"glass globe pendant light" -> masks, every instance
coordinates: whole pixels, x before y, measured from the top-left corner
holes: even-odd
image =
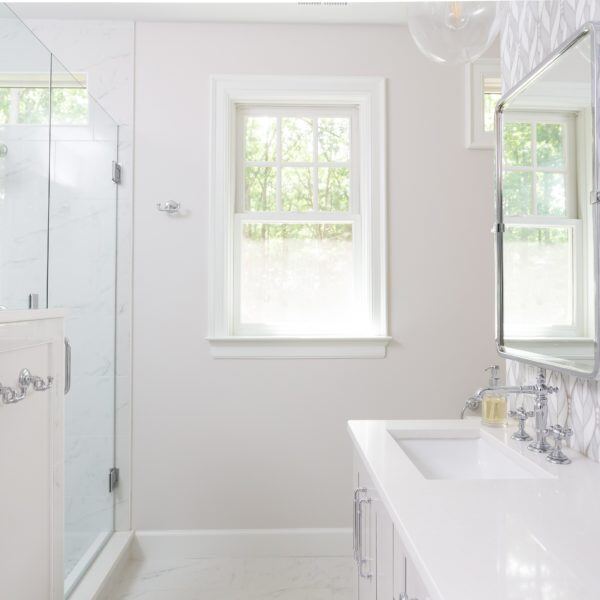
[[[497,33],[497,2],[485,1],[453,1],[451,2],[426,2],[414,3],[409,10],[408,19],[408,28],[417,46],[424,55],[438,63],[455,65],[474,61],[483,54],[493,41]]]

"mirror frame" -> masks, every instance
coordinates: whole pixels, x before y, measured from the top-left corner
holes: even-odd
[[[577,32],[554,51],[538,66],[502,96],[495,109],[496,145],[496,221],[493,230],[495,240],[496,292],[496,343],[498,354],[502,357],[588,379],[600,379],[600,356],[599,352],[600,332],[600,300],[599,296],[600,274],[600,188],[598,158],[598,134],[600,130],[600,114],[597,95],[600,88],[599,81],[598,59],[600,32],[600,23],[587,22]],[[594,328],[594,358],[591,372],[568,366],[564,362],[549,356],[507,347],[505,343],[503,320],[504,315],[503,292],[503,235],[505,228],[503,218],[502,203],[503,140],[502,131],[504,110],[507,103],[523,90],[527,88],[544,73],[564,54],[586,36],[590,36],[592,52],[591,61],[591,96],[593,137],[592,162],[594,189],[591,194],[590,202],[592,206],[592,227],[595,243],[592,269],[593,273],[593,288],[595,319]]]

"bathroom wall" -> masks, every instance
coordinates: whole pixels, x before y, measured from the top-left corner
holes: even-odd
[[[503,83],[505,90],[514,85],[577,29],[587,21],[600,19],[600,3],[595,0],[555,0],[546,2],[512,1],[504,4],[504,20],[501,33],[501,58]],[[575,431],[570,445],[595,460],[600,460],[600,390],[597,382],[578,379],[553,372],[548,372],[549,381],[560,388],[558,395],[550,397],[550,421],[556,423],[568,423]],[[512,384],[521,384],[535,380],[536,369],[514,361],[507,361],[507,381]]]
[[[134,283],[134,368],[133,522],[135,529],[350,527],[352,449],[346,431],[347,418],[456,418],[467,396],[486,379],[481,369],[497,361],[493,340],[493,242],[490,230],[493,219],[493,152],[464,149],[464,68],[443,68],[422,57],[403,26],[318,26],[137,23],[136,32]],[[229,74],[377,75],[388,79],[389,301],[392,342],[385,360],[214,360],[207,344],[207,270],[209,167],[209,75]],[[172,218],[157,211],[155,204],[170,199],[181,202],[187,216]]]
[[[99,259],[87,277],[73,269],[77,283],[70,286],[69,274],[54,272],[54,278],[61,281],[59,301],[73,306],[70,330],[72,336],[89,344],[88,351],[73,345],[73,389],[68,397],[65,457],[70,466],[67,473],[77,475],[77,485],[67,489],[66,512],[67,545],[66,566],[80,556],[79,545],[85,547],[96,534],[112,524],[112,502],[106,492],[108,460],[112,461],[112,436],[106,437],[113,427],[113,385],[116,392],[116,462],[121,470],[121,484],[116,493],[115,528],[130,529],[129,491],[131,383],[131,245],[133,182],[133,99],[134,23],[125,21],[29,20],[25,22],[38,37],[71,72],[86,72],[89,91],[120,125],[119,138],[119,160],[123,166],[123,182],[118,191],[116,381],[114,377],[115,355],[112,340],[114,287],[102,279],[101,273],[112,270],[110,261],[115,260],[109,247],[105,256],[99,249],[99,243],[114,246],[114,240],[96,232],[113,214],[106,215],[106,196],[98,195],[104,190],[113,193],[110,178],[110,147],[100,158],[98,144],[94,141],[94,148],[66,139],[62,130],[53,151],[67,179],[77,180],[78,192],[87,199],[80,206],[57,185],[53,186],[53,209],[57,214],[53,221],[57,229],[53,238],[55,243],[87,236],[93,254]],[[73,151],[83,153],[92,150],[89,160],[100,160],[107,165],[103,175],[96,165],[83,173],[70,173],[68,154]],[[54,258],[70,249],[59,246],[54,247]],[[58,183],[60,174],[55,169],[52,179]],[[82,256],[82,265],[90,266],[86,256]],[[71,252],[67,264],[74,264]],[[56,260],[53,268],[60,268],[60,262]],[[108,222],[106,230],[111,231],[113,226]],[[64,212],[67,206],[76,209]]]

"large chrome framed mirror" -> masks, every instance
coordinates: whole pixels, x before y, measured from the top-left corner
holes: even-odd
[[[598,24],[589,23],[558,49],[539,67],[501,98],[496,108],[497,168],[496,281],[497,343],[499,355],[583,377],[598,377],[599,305],[598,293],[599,271],[599,201],[597,137],[598,127],[597,93],[598,69]]]

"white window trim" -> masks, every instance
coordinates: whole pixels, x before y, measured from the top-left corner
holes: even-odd
[[[466,146],[470,149],[495,149],[495,131],[487,132],[484,128],[484,80],[486,76],[501,77],[500,59],[481,58],[466,65],[465,81],[466,85],[465,96],[466,113],[465,117],[466,131]]]
[[[208,338],[213,356],[217,358],[365,358],[384,357],[388,343],[387,302],[385,127],[385,79],[377,77],[310,77],[221,75],[211,77],[211,155],[209,258],[209,327]],[[363,230],[368,232],[372,243],[363,245],[364,263],[370,265],[370,285],[367,286],[373,323],[377,323],[377,331],[368,337],[344,336],[270,336],[266,337],[233,335],[233,286],[236,171],[234,167],[238,106],[264,104],[298,105],[301,98],[301,104],[328,104],[332,106],[358,106],[361,147],[360,197],[370,199],[361,206]]]

